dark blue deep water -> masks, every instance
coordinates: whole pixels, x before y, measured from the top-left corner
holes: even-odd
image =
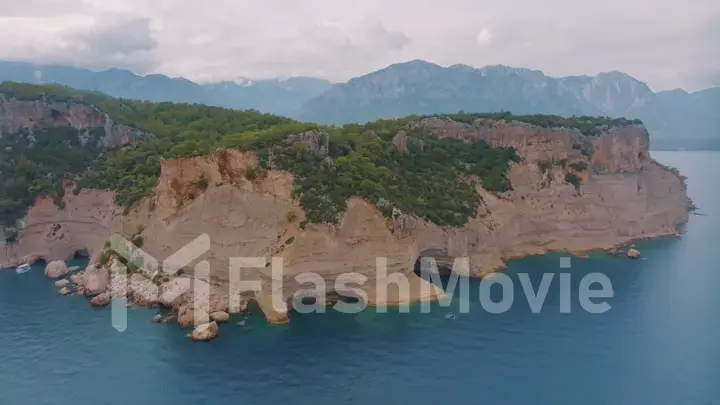
[[[559,286],[555,278],[542,313],[532,314],[517,284],[516,304],[508,314],[492,315],[473,302],[470,313],[448,320],[445,315],[458,309],[436,307],[430,314],[362,313],[354,316],[338,313],[295,315],[289,325],[270,327],[259,317],[251,317],[245,329],[233,323],[222,326],[219,337],[209,345],[190,342],[176,324],[152,324],[153,310],[133,309],[129,315],[129,328],[122,334],[111,328],[108,309],[92,309],[83,298],[57,296],[52,282],[45,279],[39,267],[21,277],[9,271],[0,273],[0,404],[173,404],[416,404],[662,404],[683,405],[720,404],[720,198],[716,176],[720,173],[720,152],[656,152],[653,156],[687,174],[691,197],[707,216],[692,216],[683,237],[639,244],[646,259],[637,261],[603,256],[573,260],[572,270],[559,270],[559,256],[538,257],[512,262],[508,274],[570,271],[575,287],[584,273],[603,272],[611,279],[615,294],[610,312],[594,315],[582,311],[574,295],[571,314],[559,313]]]

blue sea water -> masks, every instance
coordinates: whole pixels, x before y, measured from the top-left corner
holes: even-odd
[[[353,315],[337,313],[294,315],[289,325],[269,326],[258,316],[249,317],[246,327],[222,324],[219,337],[209,344],[191,342],[176,324],[152,324],[153,310],[131,309],[128,329],[121,334],[111,327],[109,310],[91,308],[83,297],[59,297],[52,282],[44,278],[41,267],[19,277],[12,271],[0,272],[0,404],[201,404],[412,404],[465,403],[512,404],[720,404],[720,270],[717,265],[720,258],[720,195],[715,177],[720,171],[720,152],[656,152],[653,157],[687,174],[690,194],[705,216],[692,216],[682,238],[648,242],[638,245],[646,259],[637,261],[604,256],[572,260],[572,269],[560,270],[558,255],[512,261],[507,274],[517,279],[517,273],[530,272],[536,287],[543,272],[570,272],[574,291],[583,275],[599,271],[610,277],[614,290],[610,311],[602,314],[585,313],[573,296],[571,313],[559,313],[559,288],[556,276],[542,312],[533,315],[517,282],[516,303],[507,314],[489,314],[475,301],[468,314],[459,314],[456,308],[434,307],[432,313],[379,314],[368,311]],[[456,314],[455,319],[446,319],[448,313]]]

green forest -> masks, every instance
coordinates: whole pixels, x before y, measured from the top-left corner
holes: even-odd
[[[337,127],[309,124],[252,110],[240,111],[194,104],[156,103],[110,98],[97,93],[89,93],[58,86],[38,86],[6,82],[0,85],[0,93],[7,98],[92,104],[116,121],[153,134],[157,137],[122,150],[100,150],[94,141],[81,141],[77,131],[70,128],[56,128],[26,133],[7,135],[0,138],[0,222],[10,224],[23,215],[35,197],[42,195],[62,196],[62,180],[75,181],[77,193],[82,187],[117,190],[117,203],[125,208],[151,194],[160,172],[160,162],[162,158],[192,157],[210,153],[220,148],[232,148],[257,153],[265,169],[272,168],[286,170],[294,174],[294,194],[306,212],[308,221],[336,223],[346,208],[346,199],[357,194],[373,202],[388,217],[395,208],[444,226],[461,226],[474,216],[481,201],[471,179],[477,177],[488,191],[501,192],[511,189],[507,174],[510,163],[520,161],[513,148],[491,148],[485,141],[469,142],[438,138],[411,124],[423,118],[418,116]],[[636,122],[584,117],[568,119],[552,116],[513,116],[509,114],[459,114],[441,116],[470,124],[479,118],[517,120],[543,126],[561,126],[578,128],[595,135],[605,125],[628,125]],[[313,130],[323,133],[326,150],[312,150],[306,142],[291,141],[287,136]],[[406,130],[409,153],[398,152],[391,141],[400,130]],[[92,130],[91,138],[104,135],[102,130]]]

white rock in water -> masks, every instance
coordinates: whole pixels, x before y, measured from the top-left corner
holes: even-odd
[[[219,331],[218,328],[217,323],[213,321],[213,322],[202,324],[196,327],[193,331],[190,336],[191,339],[197,341],[207,341],[212,339],[216,337]]]
[[[641,254],[640,251],[637,250],[633,248],[631,248],[627,253],[627,257],[631,258],[632,259],[636,259],[640,258]]]

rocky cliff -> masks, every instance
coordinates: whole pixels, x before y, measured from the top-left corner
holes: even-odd
[[[210,249],[189,263],[180,277],[167,276],[158,287],[136,274],[132,284],[145,291],[144,302],[173,305],[184,311],[193,303],[167,298],[164,294],[192,281],[195,263],[202,260],[209,262],[209,276],[198,280],[217,292],[207,311],[229,309],[228,288],[234,281],[228,270],[233,257],[262,257],[263,267],[240,269],[242,280],[259,280],[262,290],[237,292],[255,298],[271,321],[285,320],[287,307],[270,304],[273,299],[284,304],[297,291],[308,287],[294,278],[299,274],[310,272],[320,275],[330,288],[338,276],[352,272],[368,277],[366,283],[349,288],[372,304],[384,304],[375,294],[375,287],[389,282],[375,273],[378,258],[387,265],[387,273],[409,275],[410,295],[401,295],[392,288],[388,300],[393,304],[440,297],[442,291],[421,289],[425,282],[412,272],[419,257],[434,256],[440,265],[450,266],[456,257],[469,257],[469,275],[482,276],[503,267],[508,259],[554,251],[567,251],[580,254],[597,249],[608,249],[634,240],[678,234],[676,226],[686,221],[690,204],[682,177],[650,161],[647,131],[640,126],[609,128],[597,137],[586,137],[577,131],[541,128],[521,123],[478,121],[471,125],[439,119],[427,119],[417,123],[438,136],[469,140],[482,139],[494,146],[514,146],[524,161],[512,166],[509,175],[514,191],[496,195],[476,186],[485,203],[477,216],[461,228],[444,228],[399,212],[390,219],[382,216],[375,206],[359,198],[350,198],[346,212],[337,226],[305,224],[303,211],[292,198],[292,176],[286,172],[261,170],[252,154],[221,149],[212,155],[188,159],[169,159],[162,161],[162,170],[154,195],[133,206],[125,215],[119,215],[109,192],[85,191],[78,196],[66,195],[66,210],[58,211],[48,199],[39,199],[31,209],[16,245],[6,247],[2,263],[15,263],[21,256],[49,260],[71,256],[77,249],[85,249],[97,259],[100,247],[113,231],[129,237],[141,232],[144,250],[161,261],[202,234],[210,236]],[[272,274],[272,257],[283,262],[282,276]],[[587,171],[570,168],[572,162],[589,164]],[[579,178],[581,185],[567,184],[569,173]],[[396,139],[395,145],[401,148],[410,140]]]
[[[43,100],[29,101],[23,101],[6,98],[0,93],[0,135],[35,130],[41,128],[71,127],[77,130],[82,135],[89,139],[88,131],[97,128],[102,128],[104,133],[99,142],[99,146],[110,148],[125,146],[144,140],[152,138],[153,135],[125,125],[116,124],[107,114],[90,105],[69,101],[48,102]]]

